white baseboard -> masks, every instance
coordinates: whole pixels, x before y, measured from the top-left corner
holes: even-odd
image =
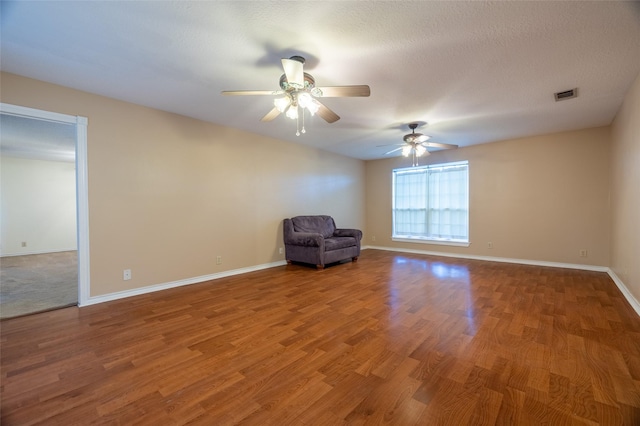
[[[570,264],[564,263],[521,259],[494,257],[486,256],[468,255],[421,250],[403,249],[375,246],[363,246],[362,249],[371,249],[411,253],[458,258],[487,261],[510,263],[552,267],[586,270],[600,272],[606,272],[610,276],[625,298],[640,317],[640,303],[633,295],[618,276],[608,267],[602,266],[578,264]]]
[[[168,289],[222,278],[242,274],[261,270],[279,266],[286,265],[286,261],[278,261],[249,267],[236,269],[208,275],[190,278],[182,280],[149,286],[118,292],[112,293],[105,295],[90,297],[83,303],[78,306],[86,306],[115,300],[144,294]]]
[[[77,248],[73,247],[75,248],[61,249],[52,250],[38,251],[28,251],[16,253],[0,253],[0,257],[13,257],[30,255],[45,254],[59,253],[63,252],[72,251],[77,251]]]
[[[615,273],[615,272],[608,267],[608,274],[612,279],[624,296],[629,303],[640,317],[640,303],[633,295],[625,285]]]
[[[507,258],[487,256],[471,255],[433,251],[394,248],[375,246],[367,246],[362,249],[371,249],[401,252],[447,257],[497,262],[508,263],[522,264],[538,266],[543,266],[574,269],[602,272],[608,272],[609,268],[605,266],[574,264],[534,260],[511,258]]]

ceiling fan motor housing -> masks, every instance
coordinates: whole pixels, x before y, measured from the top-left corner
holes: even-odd
[[[313,93],[315,86],[315,80],[313,76],[305,72],[303,73],[304,79],[304,89],[309,91],[315,96],[319,96]],[[297,90],[302,90],[289,84],[286,74],[282,74],[280,78],[279,83],[280,87],[285,91],[290,92]]]
[[[403,137],[403,140],[408,143],[419,143],[427,141],[429,137],[423,134],[419,133],[410,133],[412,134],[408,134]]]

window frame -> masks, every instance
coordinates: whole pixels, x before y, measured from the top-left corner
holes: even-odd
[[[442,245],[466,247],[470,246],[470,238],[469,219],[470,215],[469,200],[470,196],[469,185],[469,160],[458,161],[426,165],[424,166],[393,169],[392,174],[392,241]],[[415,171],[419,169],[427,171],[430,169],[438,169],[448,167],[458,167],[461,166],[466,166],[466,222],[465,224],[467,232],[466,239],[462,239],[447,237],[414,236],[396,233],[396,177],[399,172],[408,171]],[[428,229],[429,223],[427,218],[426,225]],[[428,185],[428,174],[426,184]],[[426,191],[428,195],[428,187]]]

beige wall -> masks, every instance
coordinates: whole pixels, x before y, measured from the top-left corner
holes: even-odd
[[[366,163],[367,219],[365,240],[367,245],[468,255],[599,266],[609,266],[609,152],[610,136],[609,127],[604,127],[486,144],[435,153],[422,160],[421,165],[463,160],[469,160],[470,204],[470,247],[459,247],[391,241],[392,226],[391,205],[391,174],[393,169],[408,166],[410,160],[402,157],[372,161]],[[588,257],[579,257],[580,249],[588,249]],[[493,250],[487,247],[488,242],[493,242]]]
[[[612,128],[611,178],[612,183],[611,202],[612,213],[611,218],[611,258],[610,267],[636,299],[640,302],[640,74],[627,94],[624,102],[614,121]]]
[[[9,74],[2,73],[1,82],[1,102],[61,113],[88,117],[88,161],[91,297],[285,260],[277,251],[282,245],[282,218],[302,214],[328,214],[334,217],[338,226],[364,228],[364,162],[310,148],[107,98]],[[123,269],[132,269],[133,280],[122,281]],[[216,265],[216,256],[222,256],[222,265]]]

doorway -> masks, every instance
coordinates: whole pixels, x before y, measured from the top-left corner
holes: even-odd
[[[79,117],[5,104],[0,104],[2,135],[0,155],[2,162],[2,207],[0,217],[2,236],[0,267],[2,278],[0,300],[0,319],[74,305],[84,305],[89,294],[88,211],[86,150],[87,118]]]

